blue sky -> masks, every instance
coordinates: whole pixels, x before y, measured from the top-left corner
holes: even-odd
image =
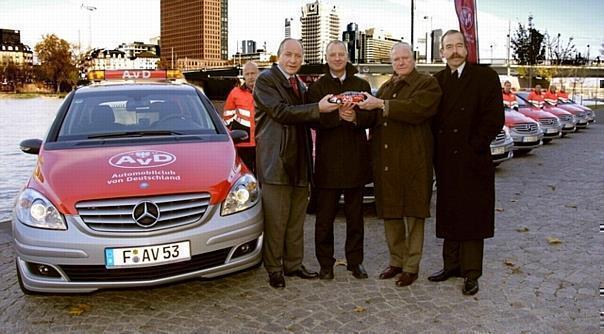
[[[159,10],[159,0],[0,0],[0,28],[21,29],[22,40],[33,48],[44,33],[54,33],[75,44],[79,40],[84,48],[89,44],[89,13],[92,25],[92,46],[113,48],[123,42],[140,41],[146,42],[160,33]],[[590,53],[592,57],[598,54],[604,39],[604,0],[582,0],[572,1],[564,0],[477,0],[479,37],[481,59],[490,58],[493,44],[493,58],[504,58],[506,53],[508,21],[513,33],[519,22],[526,23],[529,14],[533,15],[536,28],[543,32],[548,30],[553,36],[560,32],[564,41],[573,36],[578,51],[585,53],[587,43],[591,46]],[[286,17],[299,18],[302,6],[308,1],[300,0],[229,0],[229,54],[236,52],[237,41],[248,39],[256,40],[259,47],[266,41],[267,49],[274,52],[284,32],[283,23]],[[338,7],[343,29],[348,22],[355,21],[362,29],[376,27],[408,40],[410,35],[410,0],[330,0],[325,2]],[[445,30],[458,27],[452,0],[416,0],[416,13],[415,32],[416,38],[423,37],[430,26]],[[96,7],[96,11],[90,13],[80,7],[82,3]],[[416,42],[417,49],[422,47]]]

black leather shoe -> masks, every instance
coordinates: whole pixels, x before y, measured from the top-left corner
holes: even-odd
[[[276,271],[278,272],[273,272],[269,273],[269,282],[270,286],[277,289],[284,288],[285,288],[285,280],[281,271]]]
[[[389,279],[401,273],[402,273],[402,268],[399,267],[389,266],[379,274],[379,279]]]
[[[320,272],[319,273],[319,279],[324,280],[330,280],[334,279],[334,276],[333,267],[328,267],[330,268],[321,268]]]
[[[460,273],[459,269],[456,269],[450,270],[443,269],[439,271],[428,277],[428,280],[434,282],[438,282],[445,281],[452,277],[459,277]]]
[[[364,279],[368,278],[368,275],[362,264],[358,264],[356,265],[347,265],[347,270],[352,272],[352,274],[355,278],[360,279]]]
[[[291,272],[285,273],[285,276],[296,276],[303,279],[314,279],[318,277],[319,276],[317,272],[308,271],[302,264],[299,269],[295,271]]]
[[[476,294],[479,290],[479,286],[478,281],[477,279],[465,278],[464,283],[464,285],[462,291],[463,295],[472,295]]]

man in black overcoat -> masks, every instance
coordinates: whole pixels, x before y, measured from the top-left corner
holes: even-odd
[[[369,146],[365,129],[362,124],[341,119],[339,111],[321,114],[321,120],[317,127],[316,138],[316,150],[314,180],[316,201],[315,250],[320,267],[319,279],[334,279],[334,239],[333,224],[337,213],[340,196],[344,194],[344,210],[346,218],[346,235],[345,250],[348,270],[359,280],[369,277],[362,265],[363,259],[364,226],[363,215],[363,187],[370,179]],[[339,94],[347,91],[370,92],[370,86],[367,81],[355,76],[356,68],[348,62],[348,53],[346,45],[341,41],[334,40],[327,44],[326,51],[327,65],[323,76],[309,88],[309,102],[316,102],[328,94]],[[343,111],[354,109],[354,103],[342,103],[338,108]]]
[[[472,295],[478,292],[478,279],[482,273],[482,264],[484,239],[494,237],[494,203],[495,199],[494,168],[490,152],[490,143],[501,130],[504,123],[501,88],[497,73],[490,68],[468,63],[466,43],[462,34],[455,30],[449,30],[442,37],[440,55],[447,60],[447,67],[435,75],[443,91],[443,98],[433,124],[433,131],[435,142],[434,162],[437,185],[436,220],[436,237],[444,238],[443,251],[444,268],[427,279],[435,282],[444,281],[451,277],[464,277],[463,295]]]

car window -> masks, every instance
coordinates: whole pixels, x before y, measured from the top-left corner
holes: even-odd
[[[88,92],[75,95],[69,107],[59,132],[58,141],[90,138],[95,136],[134,132],[160,132],[184,134],[217,134],[216,126],[208,113],[212,112],[202,102],[194,90],[188,91],[163,91],[155,89],[145,90],[139,90],[100,92]]]

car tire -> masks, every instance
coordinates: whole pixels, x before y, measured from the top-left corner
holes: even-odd
[[[502,162],[494,162],[493,165],[495,168],[499,166],[501,163]]]
[[[543,143],[543,144],[547,144],[551,142],[553,140],[550,138],[546,138],[548,139],[542,139]]]

